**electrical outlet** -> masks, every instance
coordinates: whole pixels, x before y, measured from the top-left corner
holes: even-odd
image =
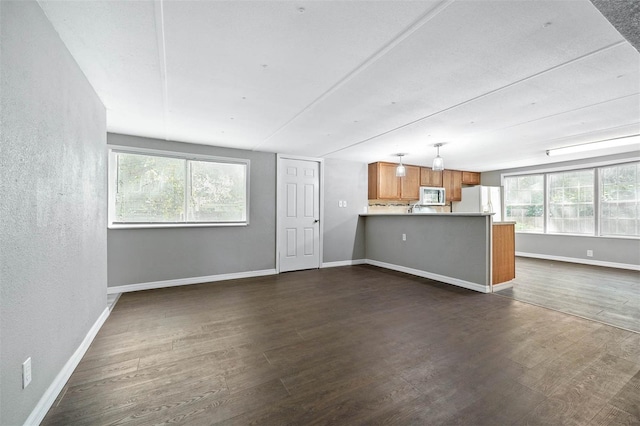
[[[343,207],[346,208],[347,206],[347,200],[344,200],[343,203]]]
[[[593,250],[587,250],[587,257],[593,257]]]
[[[339,208],[342,208],[343,206],[343,201],[341,200],[339,200],[338,205]]]
[[[23,389],[27,387],[30,383],[32,378],[31,369],[31,358],[29,357],[23,362],[22,366],[23,388]]]
[[[406,241],[406,234],[403,233],[402,236],[402,241]]]

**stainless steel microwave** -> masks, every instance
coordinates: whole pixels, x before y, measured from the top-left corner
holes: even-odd
[[[445,194],[445,189],[440,187],[420,187],[420,205],[445,205],[446,201]]]

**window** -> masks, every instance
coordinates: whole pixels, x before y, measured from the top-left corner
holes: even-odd
[[[640,236],[640,163],[626,164],[600,168],[600,208],[601,212],[600,235],[621,235]]]
[[[594,205],[594,169],[553,173],[548,174],[548,233],[588,234],[593,235],[595,230]]]
[[[544,232],[544,176],[540,174],[505,178],[505,197],[506,221],[516,221],[516,230],[522,232]]]
[[[170,153],[146,152],[137,152],[125,150],[112,150],[110,154],[110,172],[109,189],[110,193],[109,222],[112,227],[156,225],[162,226],[243,225],[248,224],[248,183],[249,161],[208,157],[189,158]]]
[[[504,187],[505,215],[506,220],[515,221],[517,232],[536,232],[558,234],[640,237],[640,161],[576,170],[567,170],[529,175],[507,176],[503,178]]]

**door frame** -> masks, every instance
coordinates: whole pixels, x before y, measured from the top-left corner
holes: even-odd
[[[318,163],[319,167],[319,232],[318,236],[319,240],[319,257],[318,268],[321,268],[323,263],[323,248],[324,226],[324,159],[320,158],[281,154],[278,153],[276,157],[277,158],[276,171],[276,240],[275,263],[276,274],[280,274],[280,259],[281,239],[280,235],[281,215],[281,203],[282,199],[281,188],[282,159],[287,159],[307,161]]]

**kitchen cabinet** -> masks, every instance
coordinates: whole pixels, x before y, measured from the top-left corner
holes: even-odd
[[[442,171],[435,171],[430,168],[424,167],[420,167],[420,185],[430,187],[443,187],[442,175]]]
[[[443,185],[442,185],[445,189],[446,201],[447,203],[453,201],[460,201],[462,198],[462,171],[452,170],[444,170],[442,173]]]
[[[493,270],[492,277],[493,275],[492,284],[498,284],[515,279],[515,222],[502,222],[493,224],[492,270]]]
[[[400,188],[398,179],[395,175],[396,164],[390,163],[379,162],[369,164],[368,169],[368,198],[372,200],[377,199],[400,199]]]
[[[404,200],[417,200],[420,198],[419,193],[419,189],[421,181],[421,176],[420,167],[416,166],[406,166],[406,177],[399,178],[401,187],[400,194],[400,198]]]
[[[462,174],[462,184],[471,185],[480,185],[481,180],[481,176],[479,172],[473,172],[463,171]]]
[[[395,175],[397,163],[376,162],[368,165],[368,199],[373,200],[398,200],[417,201],[419,198],[420,176],[420,167],[416,166],[405,165],[406,171],[406,176],[401,178]]]

